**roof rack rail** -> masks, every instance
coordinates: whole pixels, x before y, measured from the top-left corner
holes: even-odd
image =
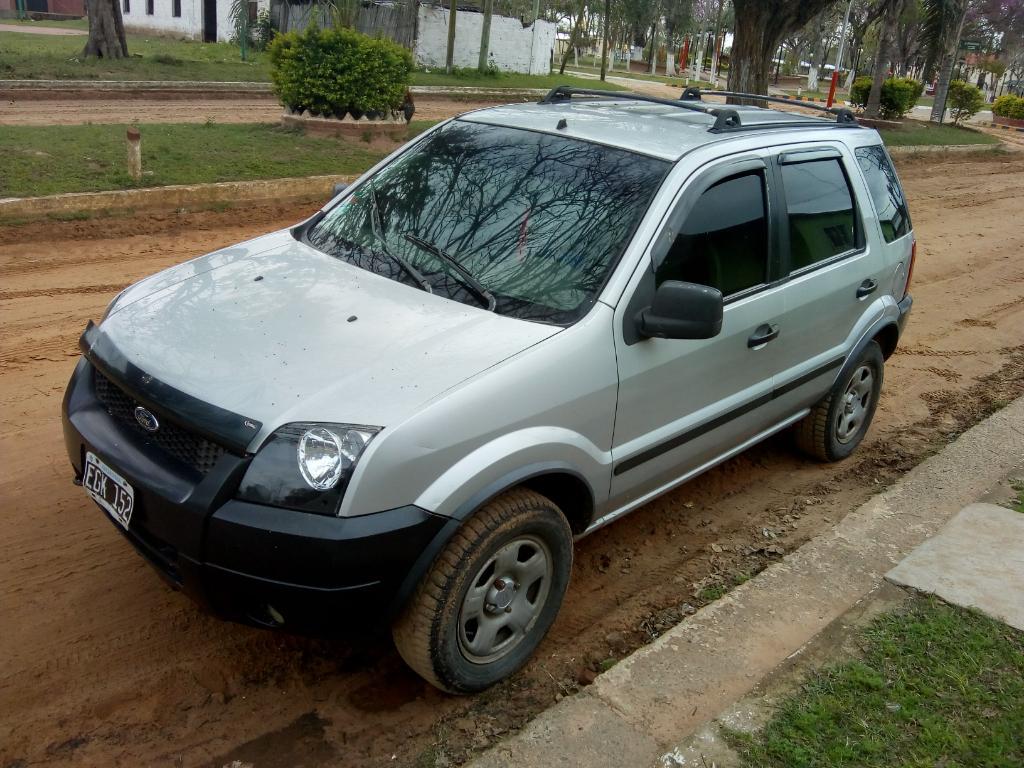
[[[539,103],[549,104],[567,101],[574,95],[592,96],[659,104],[695,111],[715,117],[715,123],[709,131],[720,132],[737,128],[741,125],[739,113],[731,108],[703,103],[699,99],[677,100],[667,99],[635,93],[581,88],[569,86],[558,86],[550,90]]]
[[[688,87],[681,93],[680,100],[689,101],[701,101],[703,95],[717,96],[792,105],[836,115],[836,125],[843,125],[858,124],[853,112],[846,108],[825,106],[818,104],[791,99],[757,94],[717,90],[703,91],[696,87]]]
[[[743,125],[739,111],[729,107],[703,102],[701,96],[706,95],[722,96],[794,104],[837,115],[836,125],[844,127],[859,127],[852,112],[843,108],[831,108],[773,97],[724,91],[702,91],[695,87],[687,87],[678,100],[667,99],[635,93],[582,88],[570,86],[558,86],[550,90],[539,103],[552,104],[568,101],[575,95],[599,97],[609,99],[635,101],[665,105],[703,113],[715,118],[714,124],[708,129],[710,133],[778,128],[811,127],[811,123],[795,121]]]

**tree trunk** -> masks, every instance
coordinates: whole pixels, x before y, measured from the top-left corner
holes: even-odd
[[[880,110],[880,102],[882,86],[889,68],[897,31],[899,19],[903,11],[904,0],[886,0],[886,9],[880,27],[878,49],[874,67],[872,84],[866,105],[865,114],[871,118],[878,118]]]
[[[484,16],[482,25],[480,49],[478,64],[478,71],[482,73],[487,72],[489,51],[490,33],[494,0],[484,0]],[[564,70],[564,57],[563,59],[563,72]]]
[[[810,64],[807,83],[807,91],[817,91],[819,84],[819,71],[820,63],[824,57],[823,49],[824,43],[823,37],[824,17],[824,12],[817,15],[813,24],[812,33],[812,37],[814,41],[810,57]]]
[[[566,64],[571,50],[576,57],[577,55],[579,40],[579,35],[582,25],[586,4],[586,0],[581,0],[576,22],[571,33],[569,43],[563,54],[559,72],[560,75],[564,75]],[[575,58],[576,64],[578,67],[578,58]],[[488,0],[489,3],[493,3],[493,0]]]
[[[735,18],[735,34],[732,50],[728,82],[730,91],[767,94],[772,56],[785,36],[800,29],[816,14],[831,4],[833,0],[734,0]]]
[[[610,30],[609,26],[611,8],[611,4],[610,0],[605,0],[604,9],[604,20],[602,40],[602,54],[600,76],[602,82],[606,80],[608,47]]]
[[[94,57],[114,59],[127,58],[128,52],[121,11],[120,0],[91,0],[88,4],[88,18],[89,30],[88,39],[83,52],[83,57]]]
[[[456,35],[457,11],[457,0],[451,0],[450,6],[448,34],[446,56],[446,74],[452,74],[454,67],[454,54]]]
[[[650,47],[649,74],[656,75],[657,52],[658,20],[656,17],[651,28]]]
[[[966,18],[967,2],[963,2],[959,14],[959,20],[945,37],[942,48],[943,52],[938,70],[933,105],[929,121],[943,123],[949,84],[952,78],[952,72],[957,59],[958,49],[960,39]]]
[[[714,32],[711,67],[709,79],[713,88],[717,88],[717,76],[720,52],[719,36],[721,28],[721,21],[725,3],[725,0],[719,0],[716,17]]]

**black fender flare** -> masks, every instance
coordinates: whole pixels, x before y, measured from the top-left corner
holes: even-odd
[[[529,464],[510,472],[480,489],[458,507],[421,553],[403,580],[392,600],[387,613],[388,621],[393,620],[404,607],[417,586],[427,573],[437,557],[464,521],[474,512],[501,494],[533,478],[552,473],[569,474],[581,481],[589,491],[593,510],[594,490],[580,471],[566,462],[552,461]]]

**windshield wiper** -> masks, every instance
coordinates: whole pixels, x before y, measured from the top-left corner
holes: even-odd
[[[402,257],[390,250],[383,235],[383,226],[380,216],[375,190],[370,188],[369,193],[371,208],[371,218],[373,233],[380,244],[382,252],[389,258],[400,266],[406,274],[410,277],[425,291],[432,294],[433,288],[423,275],[410,263]]]
[[[405,239],[424,250],[439,258],[451,266],[459,275],[468,288],[485,304],[488,311],[494,311],[496,304],[496,300],[492,293],[477,280],[458,260],[435,245],[419,237],[410,231],[403,234]]]

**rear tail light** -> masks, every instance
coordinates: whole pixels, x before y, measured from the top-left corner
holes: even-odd
[[[916,237],[912,241],[911,255],[910,260],[906,283],[903,294],[904,299],[909,292],[913,276],[916,259]]]

